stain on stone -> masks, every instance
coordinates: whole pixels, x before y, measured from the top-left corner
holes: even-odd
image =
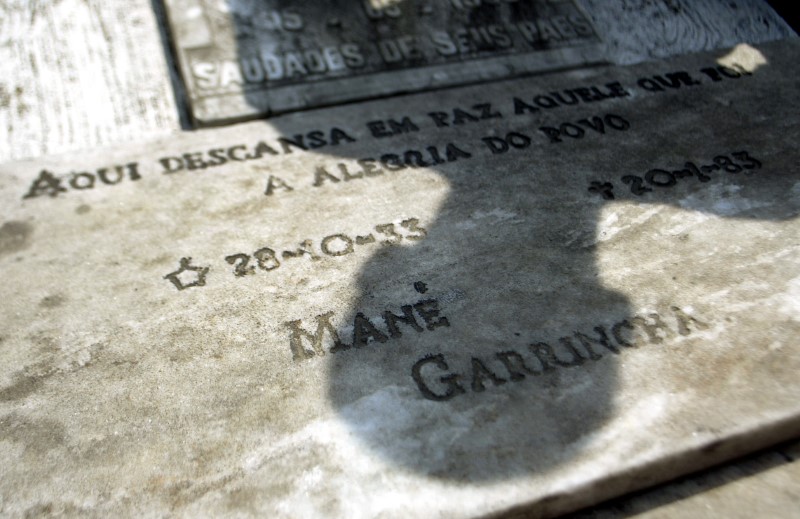
[[[91,208],[92,207],[86,204],[81,204],[76,208],[75,212],[80,215],[83,214],[90,212]]]
[[[0,418],[0,440],[10,441],[24,445],[26,450],[30,450],[35,454],[42,454],[50,450],[63,447],[66,439],[66,432],[63,425],[52,420],[44,419],[32,419],[21,416],[17,413],[13,413]]]
[[[42,517],[63,517],[67,516],[72,517],[80,516],[85,517],[93,517],[97,515],[89,508],[82,507],[70,502],[49,502],[39,503],[27,509],[22,516],[26,519],[30,519]]]
[[[28,337],[32,343],[38,346],[40,354],[45,355],[58,353],[60,349],[59,346],[58,341],[51,337],[43,334],[35,334]],[[34,366],[33,369],[49,371],[49,364],[42,362]]]
[[[43,385],[49,378],[60,374],[73,372],[97,362],[97,358],[105,345],[99,342],[91,344],[88,348],[83,348],[75,350],[66,355],[62,351],[57,340],[46,335],[38,334],[27,337],[36,349],[37,356],[44,357],[40,361],[30,365],[12,375],[10,386],[0,387],[0,402],[9,402],[23,399],[41,389]]]
[[[187,326],[180,326],[171,333],[168,343],[162,351],[166,355],[170,362],[181,363],[190,362],[199,357],[205,357],[208,353],[206,349],[199,349],[196,344],[198,333],[197,329]]]
[[[58,307],[62,305],[66,301],[65,297],[59,294],[47,296],[40,301],[39,305],[44,308],[50,309]]]
[[[232,474],[227,474],[213,480],[206,482],[193,481],[188,479],[179,479],[162,476],[156,476],[149,479],[146,488],[149,493],[158,493],[169,499],[173,507],[179,507],[195,501],[210,492],[222,489],[232,481],[242,475],[238,473]]]
[[[52,503],[48,502],[49,503],[39,503],[30,508],[25,511],[24,515],[25,519],[40,517],[45,516],[52,516],[54,512]]]
[[[144,262],[144,267],[155,267],[171,263],[174,259],[173,257],[167,254],[163,254],[156,257],[149,259]]]
[[[256,488],[245,486],[232,489],[225,493],[225,503],[227,510],[232,513],[238,512],[253,515],[258,515],[258,502],[259,498],[262,494],[261,490]]]
[[[44,377],[27,375],[23,373],[19,373],[14,376],[11,385],[0,388],[0,402],[7,402],[19,400],[24,398],[38,390],[43,385]]]
[[[28,246],[28,241],[34,228],[31,224],[24,222],[11,221],[4,223],[0,230],[0,256],[21,250]]]
[[[8,108],[10,104],[11,97],[4,85],[0,84],[0,108]]]

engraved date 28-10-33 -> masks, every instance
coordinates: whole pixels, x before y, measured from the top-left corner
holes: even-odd
[[[323,256],[336,257],[346,256],[355,252],[357,247],[374,244],[385,246],[398,245],[405,241],[419,241],[427,236],[428,231],[420,225],[419,218],[407,218],[395,223],[386,223],[373,226],[374,232],[351,237],[343,233],[337,233],[326,236],[317,242],[310,239],[303,240],[297,248],[278,251],[268,246],[262,247],[252,253],[237,253],[224,256],[225,261],[233,267],[233,273],[237,278],[252,275],[259,271],[269,272],[279,268],[288,260],[307,256],[313,261],[319,261]],[[205,265],[195,265],[190,257],[180,258],[178,269],[164,276],[179,291],[194,287],[202,287],[206,285],[206,278],[212,267]]]
[[[374,227],[375,232],[357,236],[353,238],[343,233],[339,233],[326,236],[319,241],[319,250],[321,254],[334,257],[345,256],[354,252],[356,246],[379,243],[383,245],[398,245],[404,240],[418,241],[422,239],[427,235],[427,231],[419,225],[419,218],[409,218],[399,222],[399,227],[393,223],[379,224]],[[266,271],[271,271],[281,267],[282,261],[307,255],[313,260],[319,260],[320,256],[315,250],[315,242],[309,239],[302,241],[297,249],[291,250],[284,250],[279,253],[270,247],[262,247],[251,254],[243,253],[237,253],[226,256],[225,261],[234,266],[234,275],[240,277],[255,274],[257,270]]]

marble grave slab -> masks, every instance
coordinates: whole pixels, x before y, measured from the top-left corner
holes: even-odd
[[[40,512],[86,516],[466,517],[564,513],[800,434],[800,221],[798,39],[623,67],[601,67],[309,111],[156,141],[0,165],[0,269],[0,367],[0,513],[11,517]]]

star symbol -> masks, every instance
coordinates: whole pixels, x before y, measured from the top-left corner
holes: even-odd
[[[199,267],[191,265],[191,257],[185,257],[180,259],[179,269],[168,274],[163,278],[168,280],[180,291],[192,287],[200,287],[205,285],[205,278],[209,270],[209,267]],[[183,274],[188,272],[193,273],[182,277]]]
[[[611,183],[607,182],[592,181],[588,190],[593,193],[597,193],[607,200],[611,200],[615,199],[613,192],[613,186]]]

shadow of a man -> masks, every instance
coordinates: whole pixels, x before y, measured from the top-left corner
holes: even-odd
[[[732,221],[792,219],[799,211],[791,192],[795,178],[761,166],[757,155],[782,152],[771,137],[776,125],[760,113],[760,100],[744,105],[712,78],[695,72],[677,88],[637,89],[635,78],[625,76],[624,87],[608,87],[618,82],[619,71],[594,69],[538,78],[329,109],[331,121],[401,121],[408,116],[416,129],[378,138],[362,127],[357,141],[324,150],[317,173],[317,186],[338,209],[342,223],[387,216],[362,237],[340,237],[327,244],[331,256],[344,256],[362,244],[376,247],[358,276],[349,307],[339,312],[345,325],[337,329],[326,316],[308,317],[288,325],[295,360],[325,363],[329,399],[351,431],[369,449],[406,470],[454,481],[493,481],[552,470],[582,455],[613,417],[621,364],[629,354],[683,339],[713,326],[713,310],[700,304],[702,294],[731,281],[713,276],[720,264],[684,264],[699,256],[733,257],[732,249],[743,246],[734,236],[711,245],[691,237],[698,222],[685,214],[718,214]],[[383,194],[336,200],[336,190],[350,182],[380,183]],[[303,113],[269,120],[280,132],[292,137],[304,127]],[[586,103],[574,89],[594,86],[607,95]],[[659,227],[660,220],[682,231],[673,235]],[[652,64],[649,77],[658,76],[664,64]],[[257,92],[250,94],[252,106],[264,105]]]

